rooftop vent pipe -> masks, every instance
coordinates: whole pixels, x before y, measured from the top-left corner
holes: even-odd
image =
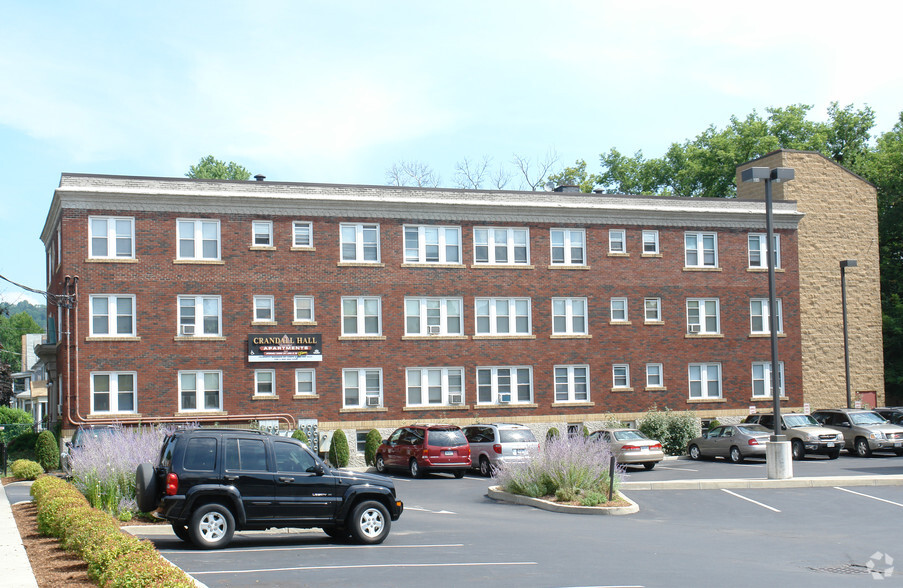
[[[261,174],[258,174],[254,176],[254,177],[256,181],[260,182],[264,181],[264,180],[266,176]]]

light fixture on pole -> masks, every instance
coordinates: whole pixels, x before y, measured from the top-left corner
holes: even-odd
[[[842,306],[843,326],[844,348],[845,376],[846,390],[846,400],[847,408],[852,408],[850,374],[849,351],[847,313],[846,291],[845,272],[846,268],[851,267],[857,267],[857,260],[841,260],[840,265],[842,296]]]

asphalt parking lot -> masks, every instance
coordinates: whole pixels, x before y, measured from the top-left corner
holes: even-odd
[[[831,586],[872,585],[874,574],[892,585],[903,584],[903,575],[892,575],[893,558],[903,558],[903,486],[856,486],[845,487],[639,491],[626,493],[641,506],[638,513],[626,516],[591,516],[554,513],[529,507],[495,502],[485,495],[491,481],[472,474],[460,480],[440,474],[417,480],[393,474],[406,510],[383,545],[367,547],[336,543],[318,530],[237,533],[228,550],[200,552],[177,540],[167,526],[135,527],[130,531],[154,541],[162,555],[207,586],[394,586],[428,582],[432,586],[455,586],[478,583],[497,586],[709,586],[726,582],[744,587],[769,582],[784,586]],[[765,462],[741,464],[668,460],[650,472],[631,468],[627,480],[745,477],[765,478]],[[903,458],[879,457],[864,459],[844,456],[832,461],[817,458],[794,463],[794,475],[887,475],[903,473]]]

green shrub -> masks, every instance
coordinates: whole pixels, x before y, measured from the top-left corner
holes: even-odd
[[[580,505],[591,507],[607,502],[607,495],[597,491],[588,491],[579,498]]]
[[[88,573],[91,578],[98,582],[113,563],[127,554],[145,551],[154,551],[153,545],[136,537],[117,530],[115,533],[111,532],[106,534],[102,543],[87,545],[82,555],[83,559],[88,563]]]
[[[26,424],[30,425],[34,424],[34,420],[31,414],[21,409],[13,408],[6,406],[0,406],[0,424]]]
[[[710,421],[708,425],[708,429],[711,429],[719,426],[722,424],[716,419],[714,419]]]
[[[38,437],[38,433],[32,431],[30,426],[25,426],[25,431],[26,431],[11,439],[7,445],[9,453],[30,452],[35,448]]]
[[[41,506],[37,507],[37,513],[36,518],[38,529],[41,534],[59,538],[62,538],[63,530],[62,524],[64,515],[71,510],[82,507],[88,506],[86,500],[76,490],[76,494],[66,493],[59,493],[48,498]]]
[[[304,431],[300,429],[296,429],[292,434],[292,438],[298,440],[307,445],[310,445],[309,439]]]
[[[98,584],[107,588],[132,588],[150,586],[164,586],[168,588],[195,588],[196,584],[185,573],[166,562],[153,548],[149,542],[141,542],[150,544],[150,549],[144,549],[126,552],[111,562],[107,569],[102,572],[98,579]]]
[[[330,464],[336,467],[344,467],[348,465],[349,459],[349,448],[347,438],[343,430],[339,429],[334,432],[332,438],[328,455]]]
[[[556,500],[559,502],[563,502],[568,503],[576,501],[579,494],[579,490],[574,488],[559,488],[555,493]]]
[[[383,438],[377,429],[371,429],[366,436],[365,447],[365,463],[369,466],[375,465],[375,457]]]
[[[550,427],[546,434],[546,440],[549,441],[560,437],[560,433],[558,429],[554,427]]]
[[[13,477],[25,480],[34,480],[39,476],[44,473],[44,470],[39,463],[25,459],[20,459],[13,462],[10,466],[10,471]]]
[[[646,413],[639,424],[639,430],[646,436],[661,442],[665,453],[669,455],[683,455],[690,439],[699,435],[700,428],[698,420],[694,413],[686,411],[676,412],[666,408],[661,411],[657,410],[654,408]]]
[[[60,449],[54,434],[48,430],[44,430],[38,435],[35,447],[35,452],[39,462],[45,471],[51,471],[59,468],[59,463]]]
[[[74,552],[84,559],[86,551],[106,541],[106,537],[114,531],[119,531],[119,525],[111,516],[104,512],[93,508],[87,505],[70,509],[61,515],[60,527],[62,531],[61,546],[68,551]]]

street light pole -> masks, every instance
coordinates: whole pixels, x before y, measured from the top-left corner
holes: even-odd
[[[844,347],[845,377],[846,389],[846,398],[847,408],[852,408],[851,393],[849,351],[847,313],[845,271],[847,267],[857,267],[857,260],[841,260],[840,265],[842,296],[842,307],[843,325]]]

